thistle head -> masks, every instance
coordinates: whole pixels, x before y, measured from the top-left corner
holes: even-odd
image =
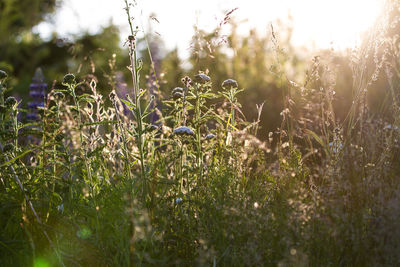
[[[194,136],[194,131],[188,127],[184,126],[180,126],[182,127],[175,128],[173,132],[174,135],[183,136]]]
[[[183,89],[181,87],[177,87],[172,90],[172,94],[175,94],[177,92],[183,93]]]
[[[5,106],[10,108],[14,106],[17,102],[17,100],[13,97],[8,97],[5,101]]]
[[[222,87],[225,89],[238,88],[238,84],[237,81],[236,81],[232,79],[228,79],[226,80],[222,83]]]
[[[200,84],[204,84],[211,81],[210,77],[203,73],[200,73],[194,76],[194,80],[195,82]]]
[[[62,84],[66,86],[75,84],[76,83],[74,74],[69,73],[64,76]]]
[[[184,92],[182,88],[178,87],[177,87],[173,89],[172,92],[173,99],[176,100],[182,98],[184,96]]]

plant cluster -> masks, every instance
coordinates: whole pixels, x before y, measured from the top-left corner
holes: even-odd
[[[61,87],[53,87],[48,94],[34,93],[38,98],[30,110],[20,109],[17,99],[7,96],[8,74],[0,70],[0,251],[0,263],[6,266],[225,266],[277,266],[398,265],[400,200],[400,141],[398,74],[399,50],[398,37],[388,38],[391,16],[387,16],[381,30],[371,34],[370,40],[358,51],[359,55],[352,65],[354,83],[352,103],[345,118],[338,118],[335,107],[337,74],[334,59],[315,56],[301,82],[289,79],[279,59],[286,57],[273,38],[277,62],[273,72],[285,88],[280,127],[269,134],[266,140],[257,139],[263,105],[256,105],[257,121],[248,122],[242,112],[239,95],[247,93],[236,80],[231,79],[215,84],[207,70],[182,78],[180,87],[172,88],[160,107],[153,90],[141,88],[142,63],[137,54],[137,29],[131,16],[131,5],[125,0],[131,33],[127,40],[132,81],[132,92],[122,97],[117,90],[114,72],[115,58],[110,61],[111,73],[107,77],[112,90],[107,98],[99,93],[101,86],[91,74],[85,77],[69,73],[64,76]],[[387,112],[373,112],[368,101],[369,89],[381,78],[389,83]],[[27,116],[30,121],[22,123],[21,114],[33,112],[36,116]],[[370,54],[376,64],[371,69]],[[376,40],[383,40],[378,46]]]

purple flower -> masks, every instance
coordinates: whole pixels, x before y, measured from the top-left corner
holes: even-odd
[[[28,106],[29,112],[27,115],[27,119],[30,120],[39,120],[40,118],[38,114],[38,108],[40,107],[44,107],[44,99],[46,95],[47,84],[45,83],[44,82],[44,78],[42,70],[38,68],[35,73],[31,83],[30,86],[30,96],[31,96],[33,100],[29,102],[28,101]]]

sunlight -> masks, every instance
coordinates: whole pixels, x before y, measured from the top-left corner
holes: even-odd
[[[382,11],[384,1],[380,0],[321,0],[307,0],[305,1],[290,1],[290,11],[294,19],[294,43],[302,43],[311,42],[317,47],[330,47],[343,48],[352,47],[357,44],[361,39],[362,34],[372,26]]]
[[[161,35],[166,43],[169,48],[177,46],[186,51],[193,33],[193,25],[197,24],[202,29],[210,31],[214,29],[223,18],[225,12],[234,8],[239,8],[233,15],[240,23],[240,33],[247,34],[250,28],[257,28],[261,33],[269,29],[269,24],[279,19],[285,21],[289,13],[293,20],[293,44],[312,46],[316,48],[325,48],[329,47],[342,48],[352,47],[360,41],[362,33],[371,27],[383,8],[384,0],[292,0],[270,1],[249,0],[245,1],[239,0],[203,0],[201,5],[191,1],[183,2],[179,0],[162,1],[158,0],[148,0],[144,1],[137,1],[139,5],[139,13],[146,24],[149,14],[155,14],[160,23],[152,23],[153,30]],[[56,18],[57,24],[43,23],[35,28],[44,36],[51,36],[51,31],[56,31],[63,35],[70,33],[77,33],[85,29],[95,33],[101,25],[107,25],[111,19],[120,28],[122,36],[126,36],[128,30],[122,7],[123,1],[117,1],[118,5],[109,0],[70,0],[57,14]],[[176,6],[180,7],[180,16],[171,16]]]

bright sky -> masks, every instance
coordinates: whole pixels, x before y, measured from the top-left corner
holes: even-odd
[[[223,18],[225,12],[234,8],[239,8],[233,13],[239,21],[243,21],[239,30],[244,33],[255,26],[260,32],[269,30],[268,25],[277,18],[286,19],[289,13],[292,17],[294,27],[293,42],[298,45],[313,45],[324,48],[331,47],[341,49],[359,44],[361,34],[371,26],[382,9],[384,0],[245,0],[204,0],[200,1],[188,0],[137,0],[139,10],[136,14],[141,14],[142,20],[145,26],[151,13],[155,13],[159,23],[152,22],[153,30],[162,35],[168,49],[178,46],[183,54],[188,47],[193,31],[193,25],[197,24],[200,28],[211,31]],[[57,13],[51,22],[46,22],[39,25],[35,30],[45,37],[55,31],[64,37],[85,30],[94,33],[102,26],[106,26],[111,19],[115,24],[119,26],[124,37],[128,34],[127,18],[124,9],[124,0],[64,0],[62,7]]]

